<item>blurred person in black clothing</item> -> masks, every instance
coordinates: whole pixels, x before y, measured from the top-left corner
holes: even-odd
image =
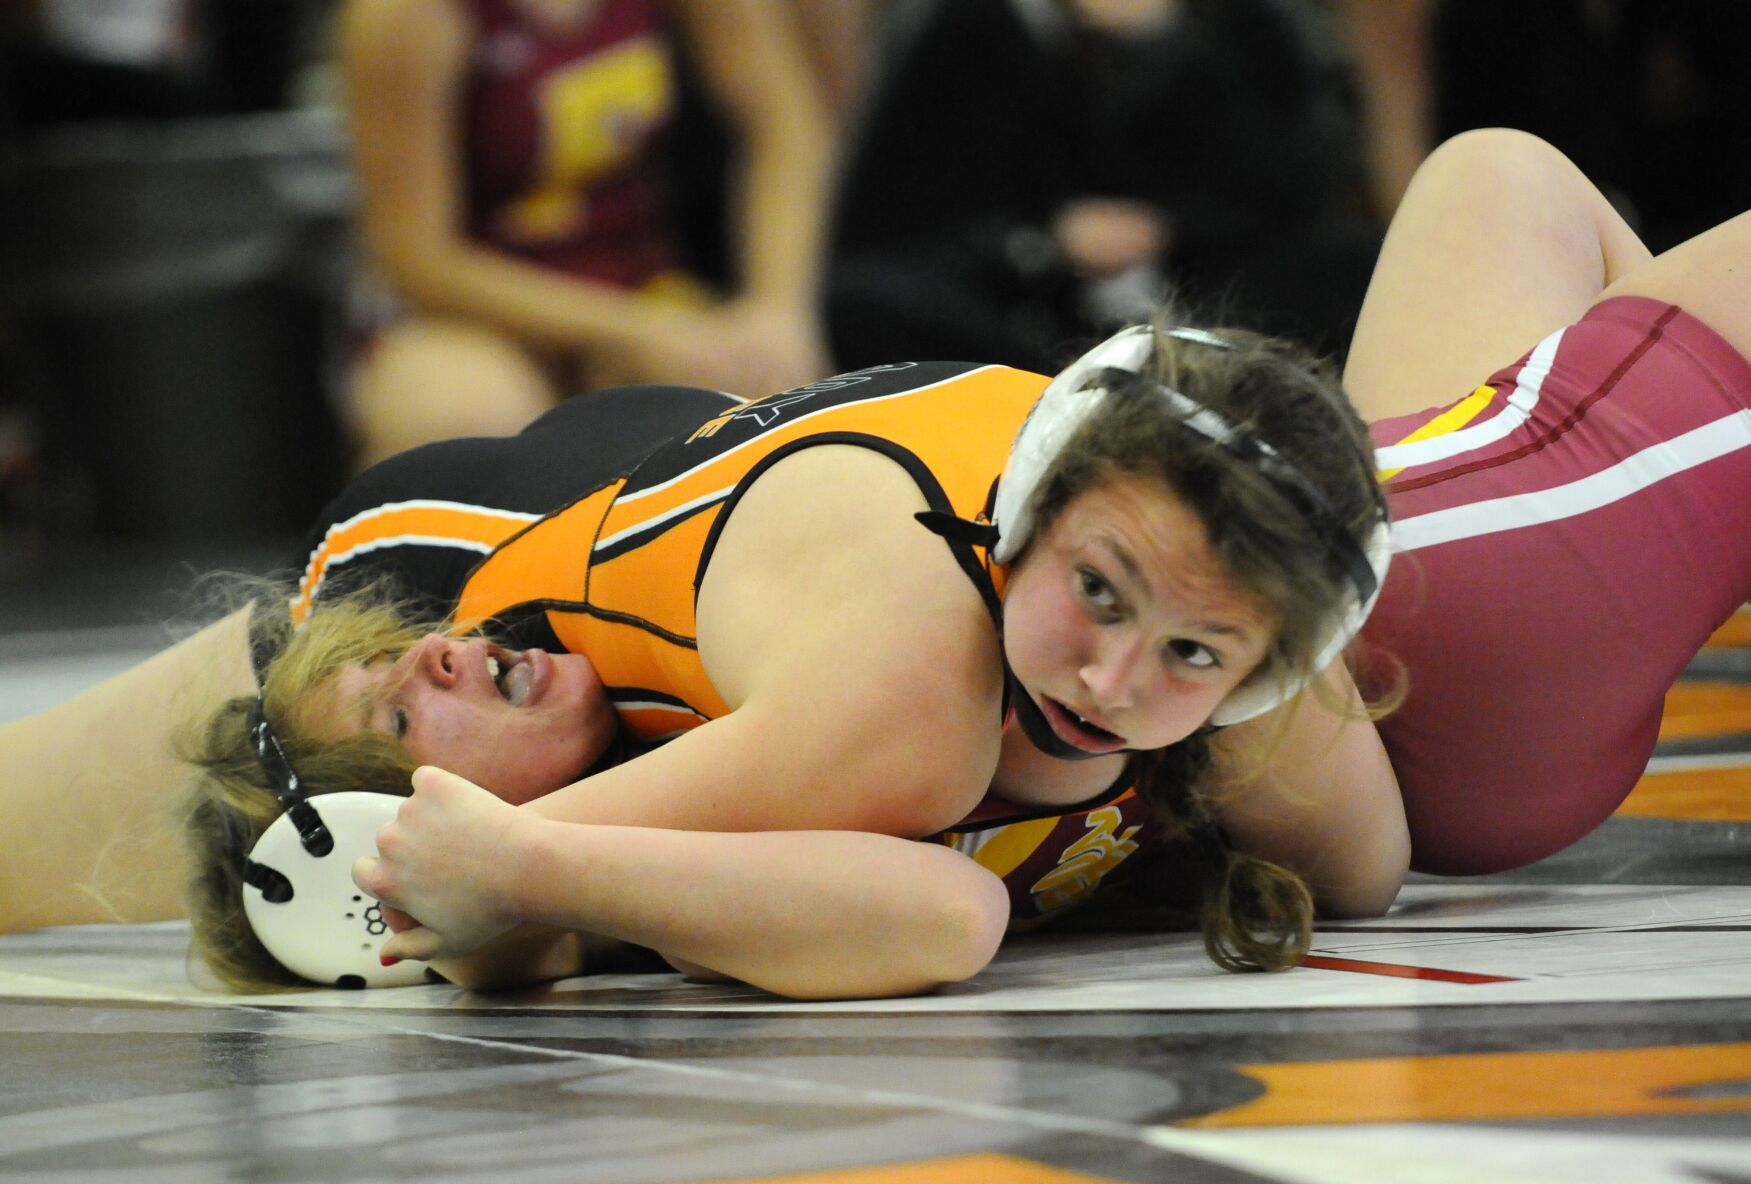
[[[1346,75],[1324,48],[1315,9],[1289,0],[927,0],[891,8],[862,117],[852,127],[831,243],[829,294],[833,354],[853,368],[899,356],[976,357],[1049,371],[1068,345],[1170,297],[1200,313],[1334,350],[1346,340],[1378,247],[1379,229],[1367,210],[1360,130]]]

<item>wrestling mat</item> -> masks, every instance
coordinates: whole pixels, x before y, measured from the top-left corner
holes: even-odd
[[[186,966],[182,924],[69,928],[0,939],[0,1180],[47,1184],[67,1181],[348,1180],[642,1182],[781,1181],[791,1184],[1094,1184],[1112,1181],[1261,1182],[1751,1182],[1751,628],[1734,621],[1670,697],[1660,753],[1620,815],[1572,851],[1511,876],[1413,882],[1387,918],[1323,926],[1305,967],[1277,976],[1230,976],[1211,969],[1191,934],[1078,932],[1018,938],[974,981],[919,999],[805,1005],[671,975],[596,976],[509,995],[475,996],[443,984],[374,992],[316,991],[236,998],[195,987]]]

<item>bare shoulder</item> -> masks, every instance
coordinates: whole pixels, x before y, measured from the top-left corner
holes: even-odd
[[[733,708],[760,698],[807,716],[853,717],[890,756],[902,760],[911,746],[924,743],[937,759],[964,748],[987,779],[995,763],[1002,681],[997,633],[978,591],[945,542],[921,526],[913,516],[928,505],[912,477],[895,462],[869,449],[826,444],[804,450],[777,463],[747,490],[725,524],[698,593],[699,654],[715,687]]]

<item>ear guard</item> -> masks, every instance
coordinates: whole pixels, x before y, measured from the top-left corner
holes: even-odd
[[[998,537],[990,552],[994,562],[1007,563],[1019,555],[1034,530],[1040,489],[1066,445],[1109,395],[1097,379],[1108,369],[1139,374],[1154,350],[1154,330],[1148,326],[1131,326],[1091,350],[1050,381],[1018,432],[994,495],[992,518]],[[1259,466],[1325,537],[1353,585],[1317,650],[1314,670],[1322,669],[1340,654],[1364,624],[1386,576],[1391,554],[1388,518],[1383,498],[1378,522],[1360,545],[1336,518],[1325,499],[1299,469],[1256,436],[1228,422],[1212,410],[1163,385],[1155,387],[1182,424]],[[1306,680],[1278,680],[1262,672],[1231,692],[1211,715],[1210,724],[1223,727],[1260,715],[1295,696]],[[1226,339],[1202,330],[1183,327],[1167,331],[1169,336],[1220,349],[1234,348]]]
[[[391,934],[378,903],[355,886],[350,872],[358,857],[376,854],[376,833],[394,818],[405,798],[378,792],[339,792],[308,799],[264,715],[259,700],[250,712],[250,735],[284,809],[256,841],[244,863],[242,901],[247,922],[269,953],[286,968],[312,982],[346,987],[411,985],[425,981],[424,965],[412,961],[384,968],[379,950]]]
[[[342,980],[357,979],[370,987],[409,985],[425,981],[423,964],[408,962],[385,968],[380,961],[380,949],[391,934],[378,903],[355,886],[350,871],[358,857],[376,854],[375,835],[394,818],[404,798],[378,792],[337,792],[319,797],[320,820],[333,841],[327,853],[314,856],[304,847],[291,813],[284,813],[269,826],[250,851],[242,893],[245,914],[254,933],[276,960],[295,973],[318,984],[359,985]]]

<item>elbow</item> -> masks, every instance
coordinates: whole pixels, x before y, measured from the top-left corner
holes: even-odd
[[[916,996],[973,978],[991,963],[1003,939],[1009,919],[1009,899],[1002,881],[957,853],[942,849],[944,854],[965,865],[942,877],[928,902],[916,902],[906,917],[876,937],[861,937],[823,960],[818,949],[802,964],[759,968],[732,976],[774,993],[808,1001]]]
[[[965,884],[957,890],[943,892],[928,922],[929,932],[915,947],[922,958],[914,973],[922,984],[917,990],[925,990],[968,980],[984,970],[993,960],[1006,933],[1010,916],[1010,900],[1002,880],[967,860]]]
[[[1370,864],[1370,873],[1336,888],[1317,893],[1320,915],[1332,919],[1362,919],[1383,916],[1389,911],[1401,890],[1409,870],[1409,843],[1407,838]]]

